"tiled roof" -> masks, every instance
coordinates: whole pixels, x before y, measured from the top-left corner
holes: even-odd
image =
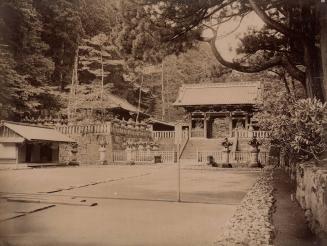
[[[152,118],[150,118],[144,121],[149,124],[157,123],[170,126],[174,126],[176,125],[172,122],[168,122],[161,120],[156,119],[151,117]]]
[[[111,94],[107,94],[104,99],[103,102],[99,101],[89,101],[85,102],[78,106],[80,108],[120,108],[133,112],[137,112],[138,110],[138,108],[128,102],[127,100],[115,95]]]
[[[74,140],[51,128],[40,126],[34,126],[21,123],[11,122],[2,122],[2,125],[8,128],[19,135],[25,139],[30,141],[41,140],[45,141],[64,142],[75,142]]]
[[[260,82],[231,82],[229,83],[221,83],[199,84],[184,84],[181,88],[177,99],[174,105],[178,106],[213,105],[224,105],[247,104],[256,104],[261,102],[261,87]]]

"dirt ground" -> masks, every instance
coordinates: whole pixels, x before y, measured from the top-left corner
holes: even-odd
[[[181,170],[181,202],[177,202],[178,196],[178,172],[176,165],[141,165],[134,166],[81,167],[71,168],[52,168],[5,171],[0,172],[0,213],[4,219],[0,223],[0,237],[3,245],[131,245],[211,245],[217,238],[223,227],[233,214],[237,206],[258,177],[259,172],[254,171],[226,170]],[[40,200],[40,203],[21,203],[23,199],[35,201]],[[22,216],[7,220],[11,215],[22,215]],[[8,203],[8,197],[14,200]]]
[[[279,169],[274,171],[274,183],[276,203],[276,210],[273,216],[273,222],[275,227],[276,235],[274,242],[274,246],[301,246],[326,245],[319,241],[317,237],[310,231],[308,227],[304,216],[304,212],[296,200],[292,201],[291,198],[291,194],[294,194],[295,198],[295,184],[291,182],[289,178],[285,172]]]

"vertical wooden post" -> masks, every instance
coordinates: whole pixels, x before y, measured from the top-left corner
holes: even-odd
[[[181,175],[180,160],[179,155],[177,155],[178,169],[178,202],[181,202]],[[178,145],[178,151],[177,151],[179,154],[180,150],[180,145]]]
[[[204,113],[204,138],[207,138],[207,124],[206,113]]]
[[[233,128],[232,127],[232,123],[233,119],[232,116],[232,112],[230,112],[229,115],[229,134],[231,138],[232,136]]]
[[[142,91],[141,91],[143,83],[143,78],[144,80],[143,76],[143,72],[142,71],[141,77],[141,81],[139,91],[138,105],[138,109],[137,113],[136,122],[138,122],[139,118],[140,111],[141,105],[141,101]]]
[[[19,144],[15,144],[16,148],[16,165],[18,165],[19,161]]]
[[[164,120],[165,114],[165,106],[164,91],[164,66],[163,61],[161,65],[162,67],[161,81],[162,85],[161,83],[161,88],[162,104],[162,120]]]
[[[199,152],[197,147],[196,149],[196,161],[198,164],[199,160]]]

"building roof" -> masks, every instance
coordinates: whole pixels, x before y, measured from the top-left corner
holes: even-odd
[[[5,121],[0,124],[8,128],[26,140],[31,141],[39,141],[37,140],[43,141],[64,142],[77,142],[54,129],[47,127],[39,126],[35,126],[21,123],[11,122],[7,122]]]
[[[156,119],[152,117],[144,121],[149,124],[161,124],[163,125],[175,127],[175,123],[171,122],[168,122],[161,120]]]
[[[104,98],[103,102],[99,101],[101,100],[95,101],[89,101],[85,102],[78,106],[80,108],[121,108],[127,110],[127,111],[136,112],[138,111],[138,108],[131,104],[125,99],[115,95],[105,93],[107,94]]]
[[[198,84],[184,84],[180,89],[178,97],[174,105],[179,106],[211,105],[226,105],[247,104],[251,104],[253,105],[261,102],[261,86],[260,82],[232,82],[228,83],[220,83]]]

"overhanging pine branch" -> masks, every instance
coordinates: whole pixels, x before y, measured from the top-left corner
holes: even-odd
[[[263,10],[257,5],[256,0],[248,0],[251,6],[254,11],[260,18],[266,24],[270,27],[275,29],[286,36],[288,36],[294,39],[303,39],[303,33],[301,33],[297,32],[278,22],[272,19],[266,14],[264,10]]]
[[[282,64],[283,66],[281,57],[277,56],[272,58],[264,63],[260,64],[261,65],[246,66],[239,64],[241,63],[230,62],[226,60],[222,57],[215,44],[216,40],[216,38],[211,38],[213,39],[210,39],[208,43],[209,43],[212,51],[216,59],[223,65],[232,69],[245,73],[255,73],[263,71],[276,66],[281,66]]]
[[[239,63],[234,62],[230,62],[226,60],[222,57],[215,44],[217,36],[217,31],[209,27],[214,33],[214,36],[209,38],[202,38],[201,41],[207,42],[210,46],[213,54],[220,64],[237,71],[245,73],[255,73],[263,71],[273,67],[280,66],[284,67],[289,74],[294,78],[301,82],[304,87],[305,85],[305,73],[297,68],[290,60],[286,55],[281,54],[277,56],[273,57],[265,62],[257,65],[248,66],[242,65]]]
[[[295,66],[290,60],[287,56],[283,56],[282,59],[283,66],[291,76],[301,82],[305,89],[306,86],[305,79],[305,72],[302,71]]]

